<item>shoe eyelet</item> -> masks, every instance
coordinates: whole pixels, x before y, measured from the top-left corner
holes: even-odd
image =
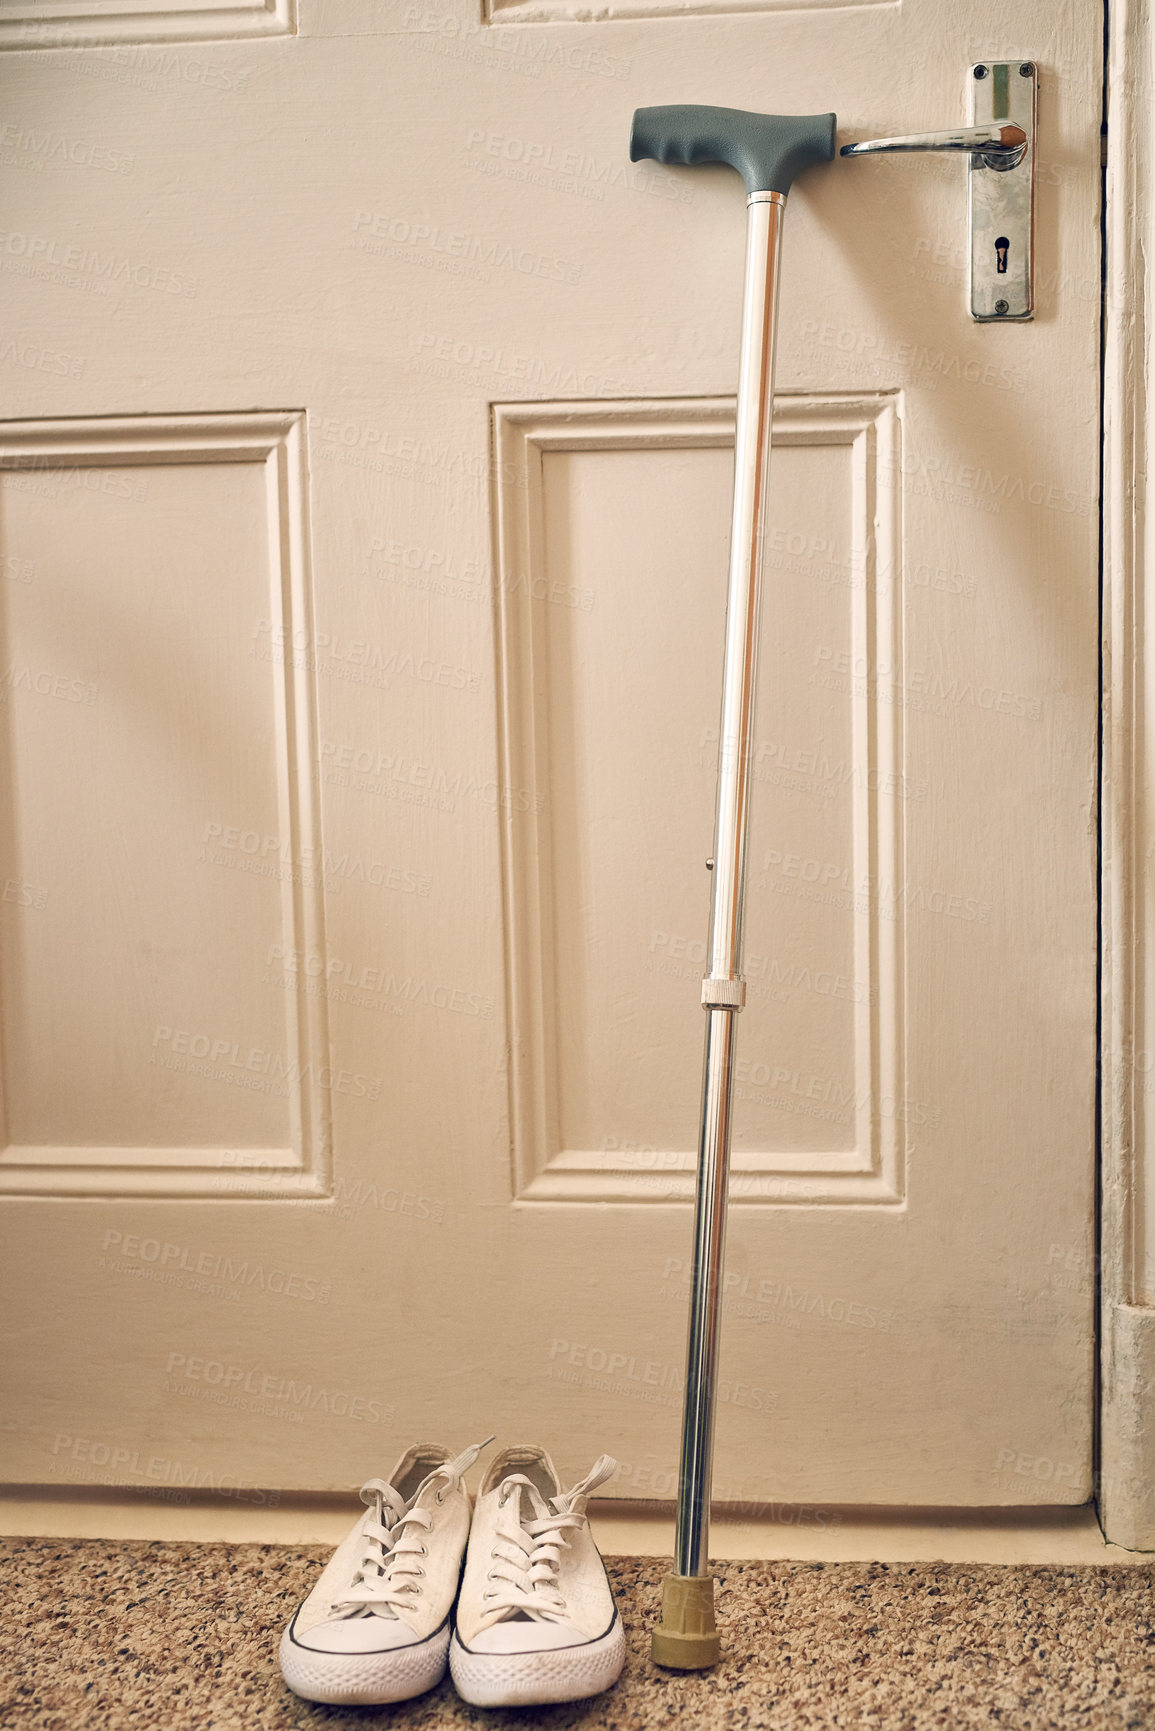
[[[442,1504],[444,1502],[445,1494],[443,1491],[438,1491],[435,1495],[435,1499],[438,1504]]]
[[[419,1554],[423,1556],[428,1556],[428,1549],[423,1543],[420,1548]]]

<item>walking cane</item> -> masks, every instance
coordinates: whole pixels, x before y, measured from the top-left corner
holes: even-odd
[[[708,976],[703,980],[702,1001],[707,1017],[674,1572],[664,1579],[661,1620],[651,1634],[654,1663],[685,1670],[712,1667],[720,1653],[707,1551],[715,1407],[719,1312],[729,1169],[735,1018],[746,1002],[741,964],[761,561],[769,467],[781,226],[787,194],[798,172],[834,158],[835,115],[776,116],[712,107],[663,105],[635,112],[630,149],[631,160],[728,164],[742,174],[747,190],[747,244],[735,438],[735,466],[714,846]]]

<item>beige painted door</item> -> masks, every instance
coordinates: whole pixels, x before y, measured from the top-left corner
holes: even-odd
[[[477,14],[467,0],[302,0],[292,8],[79,4],[49,31],[5,9],[2,476],[4,816],[2,991],[7,1352],[5,1477],[19,1483],[346,1489],[417,1437],[539,1439],[576,1471],[605,1446],[623,1460],[617,1495],[671,1495],[678,1432],[720,658],[744,213],[737,176],[627,163],[633,107],[676,100],[838,115],[843,139],[961,123],[969,61],[1013,52],[1040,63],[1038,317],[1025,327],[975,326],[964,308],[965,168],[929,157],[838,163],[801,181],[787,211],[777,433],[736,1147],[716,1484],[722,1499],[960,1505],[1084,1500],[1091,1480],[1095,978],[1096,542],[1100,14],[1084,2],[709,7],[626,4],[589,23],[549,0]]]

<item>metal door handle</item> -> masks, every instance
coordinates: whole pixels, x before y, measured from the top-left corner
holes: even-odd
[[[869,140],[842,146],[840,156],[851,158],[872,154],[923,151],[955,153],[967,158],[970,214],[970,312],[977,322],[1030,319],[1033,315],[1033,240],[1037,70],[1033,61],[975,62],[968,69],[969,125],[952,130]]]
[[[858,156],[870,153],[924,151],[960,152],[980,157],[988,167],[1003,171],[1017,166],[1026,152],[1028,140],[1024,130],[1008,120],[996,120],[988,124],[949,131],[925,133],[865,141],[842,146],[840,156]]]

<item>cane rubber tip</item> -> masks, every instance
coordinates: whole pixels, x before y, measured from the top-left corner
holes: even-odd
[[[720,1658],[720,1641],[716,1626],[714,1610],[714,1582],[711,1576],[685,1577],[670,1573],[663,1580],[661,1620],[651,1633],[651,1659],[656,1664],[671,1669],[692,1670],[711,1668]]]

